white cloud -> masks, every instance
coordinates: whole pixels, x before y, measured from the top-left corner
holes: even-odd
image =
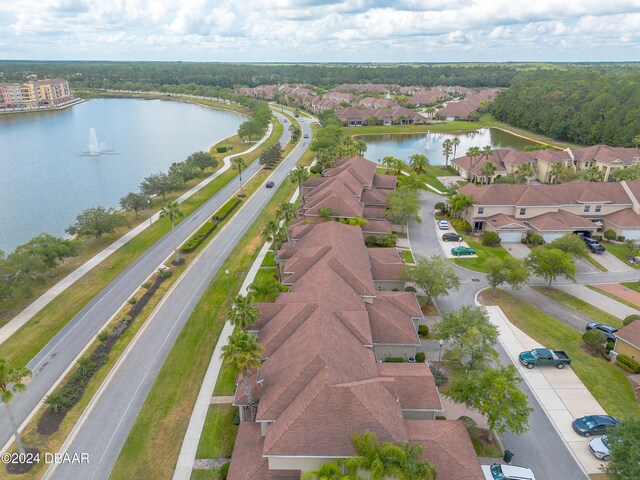
[[[134,59],[268,61],[425,61],[579,60],[637,59],[640,52],[640,0],[566,0],[562,2],[555,0],[350,0],[137,0],[22,0],[0,4],[0,58],[65,59]]]

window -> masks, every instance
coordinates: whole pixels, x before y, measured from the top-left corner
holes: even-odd
[[[597,213],[601,212],[602,205],[596,205],[595,208],[595,212]]]
[[[520,208],[520,210],[519,215],[522,216],[526,214],[526,208]]]
[[[483,214],[484,210],[484,207],[478,207],[478,212],[476,213],[480,214]]]
[[[584,205],[584,210],[583,208],[584,213],[586,213],[590,211],[590,205]]]

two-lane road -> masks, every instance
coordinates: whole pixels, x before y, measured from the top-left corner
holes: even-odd
[[[275,190],[262,187],[255,194],[203,251],[199,259],[192,264],[157,308],[147,322],[146,329],[117,367],[92,407],[91,411],[74,433],[74,439],[67,449],[68,454],[89,453],[91,463],[80,465],[62,465],[46,478],[71,479],[107,479],[141,407],[163,363],[182,328],[210,282],[226,258],[267,204]],[[304,132],[310,138],[304,138],[273,172],[270,178],[278,187],[311,143],[312,132],[307,119],[300,119]]]

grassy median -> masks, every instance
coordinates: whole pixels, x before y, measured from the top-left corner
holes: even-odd
[[[622,323],[621,319],[590,304],[576,297],[556,288],[540,287],[532,287],[537,291],[577,312],[586,317],[596,322],[607,324],[620,328],[622,327]]]
[[[500,289],[496,289],[495,296],[491,295],[488,290],[484,290],[479,297],[481,302],[487,305],[495,305],[500,306],[510,322],[547,348],[567,351],[571,359],[571,367],[587,388],[608,414],[616,416],[623,420],[631,417],[640,418],[640,408],[637,403],[631,384],[623,371],[604,359],[590,355],[582,349],[582,334],[565,325],[561,322],[529,304],[520,300]]]

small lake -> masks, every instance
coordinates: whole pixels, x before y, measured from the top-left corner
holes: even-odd
[[[463,156],[470,147],[483,147],[489,144],[493,149],[504,148],[521,150],[528,145],[535,145],[536,143],[498,129],[490,128],[482,128],[475,131],[463,132],[416,134],[387,134],[363,135],[359,137],[367,143],[366,157],[372,160],[379,161],[386,156],[392,156],[408,161],[410,156],[417,153],[426,155],[432,165],[445,165],[445,158],[442,152],[442,145],[445,139],[460,138],[460,144],[456,150],[456,157]]]
[[[207,108],[189,103],[155,100],[129,99],[94,99],[61,111],[6,115],[0,115],[0,250],[9,251],[42,232],[64,236],[64,229],[75,221],[76,214],[89,207],[100,206],[119,208],[119,199],[128,192],[137,191],[141,181],[150,174],[167,170],[171,163],[184,160],[194,151],[207,149],[218,141],[235,134],[245,118],[237,113]],[[112,153],[98,156],[80,156],[89,149],[91,127],[101,149]]]

